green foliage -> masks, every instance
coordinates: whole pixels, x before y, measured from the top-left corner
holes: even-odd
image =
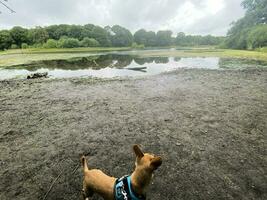
[[[57,48],[57,41],[53,39],[48,39],[47,42],[42,46],[45,48]]]
[[[11,44],[12,44],[13,40],[11,36],[9,31],[5,30],[1,31],[0,32],[0,50],[4,50],[10,48]]]
[[[22,49],[27,49],[28,48],[28,44],[26,43],[22,43],[21,46]]]
[[[34,28],[36,29],[30,29],[28,33],[28,40],[30,44],[34,44],[38,43],[42,44],[46,42],[49,37],[49,35],[45,28],[39,27]]]
[[[181,32],[177,34],[176,41],[176,45],[181,46],[192,46],[209,45],[217,45],[221,44],[224,40],[224,37],[217,37],[209,35],[205,36],[197,35],[194,36],[190,35],[185,35],[185,33]]]
[[[105,29],[99,26],[97,26],[90,24],[84,25],[85,29],[83,33],[83,38],[86,37],[90,38],[94,38],[96,40],[100,43],[100,46],[105,47],[110,47],[111,45],[111,41],[109,32]]]
[[[57,48],[65,48],[63,46],[65,41],[67,38],[67,36],[62,36],[57,42]]]
[[[256,51],[261,52],[267,53],[267,45],[266,47],[258,48],[257,47]]]
[[[145,48],[144,44],[138,44],[135,42],[134,42],[131,47],[134,49],[144,49]]]
[[[267,0],[244,0],[241,5],[247,10],[246,12],[246,16],[253,18],[254,24],[267,24]]]
[[[155,32],[151,31],[147,32],[146,30],[142,29],[138,30],[134,35],[134,40],[138,45],[143,44],[143,45],[148,47],[152,47],[157,45],[157,40]]]
[[[111,28],[111,37],[112,45],[116,47],[127,47],[132,45],[133,41],[133,37],[130,31],[125,28],[122,27],[118,25],[116,25]]]
[[[19,48],[16,44],[12,44],[10,48],[13,49],[18,49]]]
[[[70,25],[67,30],[67,36],[71,38],[75,38],[80,40],[80,39],[84,38],[82,36],[83,27],[79,25]]]
[[[96,40],[95,39],[86,37],[87,38],[85,38],[80,42],[80,46],[83,47],[96,47],[100,46],[99,42]]]
[[[15,27],[9,31],[1,32],[0,33],[1,44],[0,49],[7,49],[11,47],[11,44],[15,44],[20,48],[22,43],[26,43],[35,48],[63,48],[86,47],[112,47],[110,46],[119,47],[129,47],[138,48],[162,46],[180,45],[181,46],[210,45],[218,45],[224,38],[209,36],[194,36],[186,35],[183,33],[179,33],[176,38],[172,37],[172,31],[159,31],[156,33],[152,31],[147,31],[143,29],[138,30],[134,35],[127,29],[118,25],[112,27],[108,26],[104,28],[91,24],[87,24],[83,26],[79,25],[70,25],[62,24],[60,25],[55,25],[44,27],[38,27],[28,30],[21,27]],[[8,32],[12,38],[8,37]],[[134,41],[137,44],[133,44]]]
[[[262,47],[267,46],[267,25],[257,25],[259,26],[255,26],[249,33],[247,39],[247,45],[249,49],[261,48]]]
[[[264,29],[265,31],[267,30],[263,27],[259,28],[260,27],[256,25],[261,25],[266,26],[267,20],[267,0],[244,0],[242,3],[243,7],[246,9],[246,13],[244,17],[233,23],[231,28],[228,32],[228,36],[225,42],[225,44],[228,48],[239,49],[253,49],[262,46],[266,45],[265,42]],[[260,35],[262,32],[263,36]]]
[[[156,35],[157,42],[157,46],[170,46],[172,43],[172,31],[166,30],[168,31],[158,31]]]
[[[43,44],[37,43],[38,44],[33,44],[32,47],[35,48],[42,48],[43,46]]]
[[[61,43],[62,41],[61,45],[61,48],[75,48],[79,47],[79,40],[74,38],[62,38],[61,41],[62,39]]]
[[[15,27],[14,27],[10,30],[10,34],[14,42],[14,43],[20,47],[21,47],[22,42],[23,43],[27,43],[28,41],[28,30],[18,26]]]
[[[50,39],[53,39],[58,40],[62,37],[64,36],[68,36],[69,25],[63,24],[59,25],[55,25],[49,26],[45,28],[48,34]]]

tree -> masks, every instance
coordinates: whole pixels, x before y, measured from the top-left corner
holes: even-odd
[[[152,47],[157,45],[157,40],[156,33],[152,31],[148,31],[146,35],[147,35],[147,44],[144,45]]]
[[[10,45],[11,47],[13,41],[9,31],[5,30],[1,31],[0,32],[0,50],[4,50],[10,48]]]
[[[155,46],[157,45],[157,41],[155,32],[151,31],[147,31],[143,29],[141,29],[137,31],[134,35],[134,41],[138,44],[143,44],[145,46],[150,47]]]
[[[142,44],[146,46],[147,46],[147,34],[146,30],[142,29],[141,29],[137,31],[136,31],[134,35],[134,41],[138,44]]]
[[[88,30],[89,35],[86,37],[93,38],[99,42],[101,46],[107,47],[111,46],[110,35],[105,29],[99,26],[89,25],[84,27]]]
[[[27,43],[28,41],[28,30],[18,26],[15,27],[10,30],[10,32],[11,36],[16,45],[18,45],[20,48],[22,43]]]
[[[253,49],[258,48],[265,46],[267,46],[267,25],[259,25],[255,27],[248,33],[247,45],[249,49]]]
[[[133,37],[130,31],[129,30],[118,25],[114,25],[111,29],[114,34],[111,36],[112,40],[112,44],[113,46],[126,47],[131,46],[133,42]]]
[[[186,43],[186,37],[185,33],[181,32],[177,34],[176,40],[176,44],[179,46],[184,46]]]
[[[172,43],[172,31],[166,30],[168,31],[158,31],[156,36],[157,40],[157,45],[160,46],[170,46]]]
[[[45,29],[47,32],[49,36],[49,39],[53,39],[57,40],[61,37],[58,38],[57,31],[56,33],[58,26],[59,25],[50,25],[52,26],[45,27]]]
[[[49,26],[45,28],[49,36],[49,39],[53,39],[58,40],[62,37],[64,36],[68,36],[69,25],[63,24],[59,24],[61,25],[55,25]]]
[[[39,27],[35,27],[37,28],[31,29],[29,30],[28,35],[29,43],[32,44],[42,44],[46,42],[49,37],[49,35],[45,28]]]
[[[267,0],[243,0],[242,5],[246,11],[245,16],[237,21],[232,23],[232,28],[228,31],[227,36],[228,36],[225,42],[225,43],[228,48],[245,49],[252,44],[248,44],[249,31],[250,33],[256,25],[265,24],[267,23]]]
[[[82,35],[83,29],[83,27],[79,25],[71,25],[70,27],[69,25],[67,32],[68,32],[67,36],[68,34],[68,37],[72,38],[81,39],[79,40],[83,39]]]
[[[267,24],[267,0],[244,0],[241,4],[247,11],[246,10],[246,15],[252,17],[250,18],[254,18],[254,23],[257,24]]]

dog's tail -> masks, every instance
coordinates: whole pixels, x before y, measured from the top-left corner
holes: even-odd
[[[81,158],[81,163],[84,170],[85,171],[89,170],[88,167],[86,159],[87,158],[83,155]]]

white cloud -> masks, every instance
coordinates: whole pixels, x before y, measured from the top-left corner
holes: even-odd
[[[7,28],[17,25],[29,27],[40,25],[42,26],[47,25],[63,23],[70,24],[84,24],[91,23],[104,26],[118,24],[130,29],[132,32],[138,29],[143,28],[156,31],[160,29],[169,29],[176,33],[182,31],[191,34],[213,34],[220,35],[225,34],[231,22],[243,16],[244,12],[240,6],[241,0],[77,0],[9,0],[8,3],[17,13],[13,14],[9,13],[5,8],[0,6],[2,13],[0,16],[0,29]]]

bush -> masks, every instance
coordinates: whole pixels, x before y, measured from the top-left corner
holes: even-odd
[[[255,49],[260,52],[264,52],[267,53],[267,46],[265,47]]]
[[[44,44],[43,43],[43,48],[57,48],[57,41],[53,39],[48,39],[50,40],[46,40],[48,41]]]
[[[145,47],[145,45],[144,44],[140,44],[138,45],[135,41],[132,45],[132,48],[135,49],[144,49]]]
[[[80,43],[78,39],[72,38],[62,37],[57,43],[57,48],[76,48],[80,46]]]
[[[11,47],[11,49],[18,49],[18,46],[16,44],[12,44]]]
[[[96,40],[92,38],[85,37],[80,43],[80,46],[83,47],[95,47],[100,46],[100,43]]]
[[[56,47],[59,48],[63,48],[63,44],[66,39],[64,38],[60,38],[57,42]]]
[[[27,49],[28,48],[28,44],[26,43],[22,43],[21,48],[23,49]]]

